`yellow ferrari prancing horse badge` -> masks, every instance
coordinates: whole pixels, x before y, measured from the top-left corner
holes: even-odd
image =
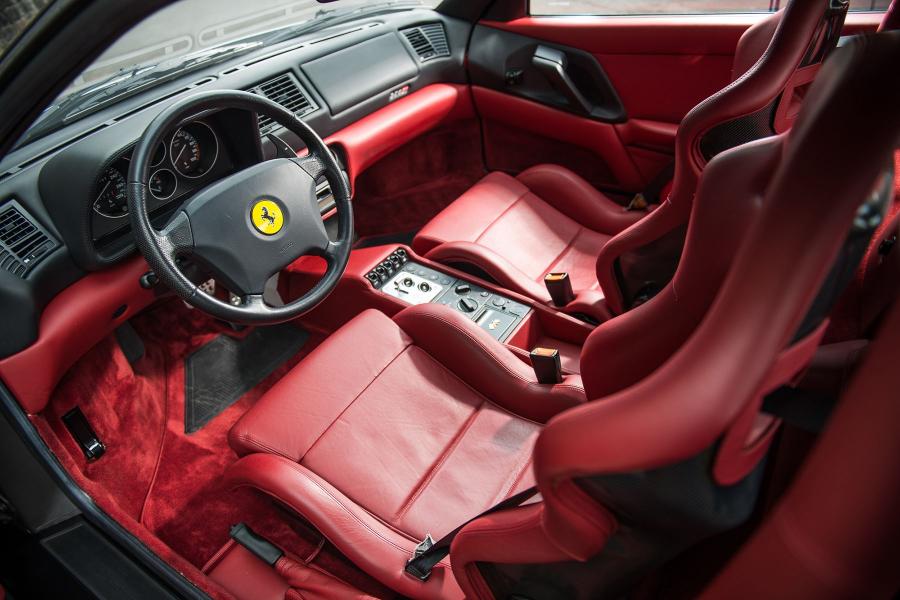
[[[259,232],[265,235],[273,235],[277,233],[282,229],[284,222],[283,214],[281,209],[276,203],[271,200],[262,199],[256,202],[253,207],[251,213],[251,219],[254,226]]]

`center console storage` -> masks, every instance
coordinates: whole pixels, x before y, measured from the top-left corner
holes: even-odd
[[[364,276],[375,289],[411,305],[430,303],[443,304],[465,315],[499,341],[505,341],[517,328],[531,311],[528,306],[466,280],[448,275],[411,259],[405,249],[397,248]]]

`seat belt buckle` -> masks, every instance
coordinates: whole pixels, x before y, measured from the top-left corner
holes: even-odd
[[[430,534],[426,534],[425,538],[414,549],[412,557],[407,561],[404,569],[406,573],[422,581],[426,581],[431,576],[431,568],[424,570],[419,568],[416,559],[428,552],[433,547],[435,542]]]
[[[643,193],[639,193],[635,194],[629,203],[626,207],[626,211],[644,210],[648,208],[649,203]]]
[[[545,275],[544,282],[550,296],[555,306],[560,307],[565,306],[571,302],[575,297],[570,277],[566,272],[552,272]]]
[[[530,357],[534,372],[539,383],[544,384],[556,384],[562,382],[562,373],[560,355],[558,350],[549,348],[536,347],[530,353]]]

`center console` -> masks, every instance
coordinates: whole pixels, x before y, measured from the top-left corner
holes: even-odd
[[[530,307],[500,294],[493,292],[466,280],[448,275],[413,260],[404,248],[397,248],[364,276],[375,289],[411,305],[430,303],[443,304],[461,313],[473,321],[499,341],[504,341],[512,334],[531,311]]]

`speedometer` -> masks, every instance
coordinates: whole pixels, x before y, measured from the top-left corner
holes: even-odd
[[[177,172],[184,177],[193,178],[198,178],[208,173],[215,163],[218,153],[218,140],[212,129],[202,121],[196,121],[187,124],[176,131],[171,141],[169,150],[172,164]]]
[[[97,183],[98,195],[94,202],[93,207],[95,211],[104,216],[112,218],[118,218],[127,215],[128,210],[125,178],[117,168],[109,166],[101,175]]]
[[[190,176],[196,171],[200,164],[202,156],[200,145],[194,136],[184,129],[179,129],[174,136],[171,143],[171,153],[173,164],[180,174]]]

